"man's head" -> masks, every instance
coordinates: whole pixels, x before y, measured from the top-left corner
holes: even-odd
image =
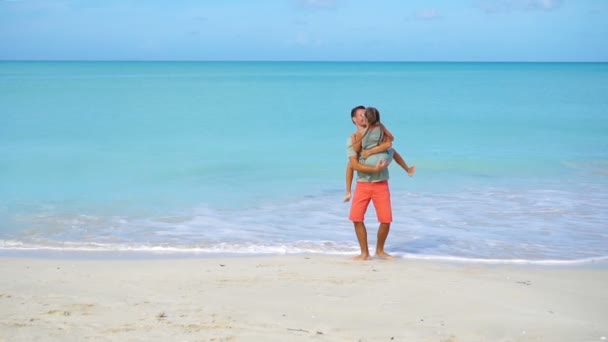
[[[367,123],[365,116],[365,112],[366,108],[363,106],[357,106],[351,110],[351,119],[353,123],[357,126],[366,127]]]

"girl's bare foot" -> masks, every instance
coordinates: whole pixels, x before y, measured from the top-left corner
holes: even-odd
[[[356,256],[350,259],[357,261],[371,260],[371,256],[368,254],[363,254]]]
[[[375,256],[378,258],[386,260],[390,260],[394,259],[394,257],[385,252],[377,252]]]
[[[409,167],[407,171],[407,174],[411,177],[415,174],[416,168],[416,166],[414,165],[410,167]]]
[[[351,193],[350,192],[346,193],[346,194],[344,198],[344,202],[346,202],[350,201],[351,197]]]

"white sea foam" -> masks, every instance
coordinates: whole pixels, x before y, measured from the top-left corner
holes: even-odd
[[[52,244],[35,244],[9,240],[0,240],[0,251],[6,251],[37,252],[41,251],[62,252],[99,252],[103,253],[126,252],[160,255],[243,255],[286,255],[309,254],[334,255],[354,255],[358,253],[358,246],[351,244],[339,245],[329,241],[321,242],[305,241],[281,245],[268,245],[225,243],[212,244],[204,246],[183,246],[132,244],[111,244],[97,243],[67,242]],[[471,258],[451,256],[402,253],[393,253],[394,257],[406,259],[464,263],[504,264],[543,265],[572,265],[608,262],[608,256],[603,256],[578,259],[567,259],[561,260],[547,259],[531,260],[527,259]]]
[[[191,209],[152,217],[103,216],[88,214],[71,215],[50,213],[19,216],[14,222],[28,228],[2,234],[0,249],[122,251],[173,253],[289,254],[300,253],[347,254],[359,252],[351,223],[347,219],[349,205],[339,202],[339,195],[332,193],[281,203],[261,203],[252,208],[234,210],[214,209],[208,206],[198,206]],[[392,252],[407,258],[432,258],[486,262],[534,263],[574,263],[592,261],[608,255],[608,236],[603,223],[607,221],[608,209],[592,194],[584,197],[568,192],[492,189],[484,192],[428,194],[393,191],[394,221],[386,247]],[[375,243],[374,209],[370,207],[368,226],[370,245]]]

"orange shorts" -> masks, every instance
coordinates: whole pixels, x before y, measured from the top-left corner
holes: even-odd
[[[377,214],[377,218],[380,223],[392,223],[392,212],[388,182],[389,181],[382,181],[380,182],[357,182],[355,192],[352,201],[349,219],[354,222],[363,222],[366,211],[370,201],[372,201]]]

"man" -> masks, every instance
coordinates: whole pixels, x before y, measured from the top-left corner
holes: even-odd
[[[384,251],[384,245],[389,232],[392,219],[392,210],[390,200],[390,191],[388,187],[388,180],[389,176],[387,167],[392,159],[392,153],[384,154],[372,154],[361,163],[358,155],[353,146],[353,137],[350,136],[347,145],[347,155],[351,166],[357,173],[357,183],[350,211],[349,218],[353,223],[357,238],[360,245],[361,253],[352,259],[359,260],[371,260],[367,240],[367,231],[364,222],[364,216],[370,201],[374,204],[380,224],[377,236],[376,257],[384,259],[393,259],[390,255]],[[367,125],[364,106],[357,106],[351,112],[351,118],[359,130],[364,129]],[[392,146],[391,140],[382,142],[382,147],[385,151]]]

